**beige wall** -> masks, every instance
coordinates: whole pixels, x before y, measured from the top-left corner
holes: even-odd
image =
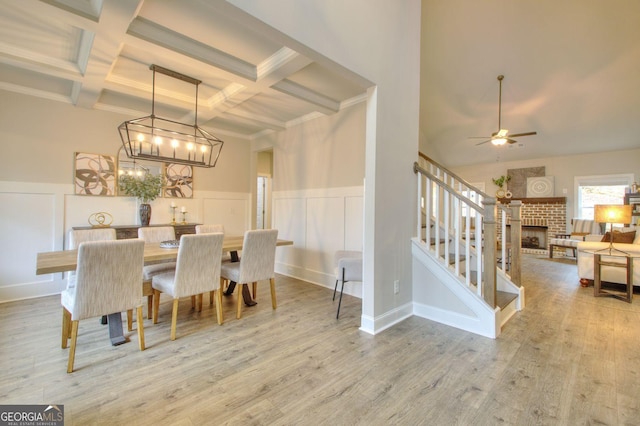
[[[544,166],[546,176],[554,176],[555,197],[567,197],[567,215],[569,220],[576,215],[574,178],[578,176],[625,174],[630,173],[634,174],[637,180],[640,175],[640,149],[634,150],[617,151],[602,153],[586,154],[571,156],[563,156],[512,162],[498,162],[459,167],[454,168],[451,170],[467,181],[475,183],[484,181],[487,194],[493,195],[498,188],[493,184],[491,179],[507,174],[507,170],[511,169]]]
[[[365,112],[366,104],[362,102],[333,115],[316,119],[296,126],[285,131],[275,133],[262,137],[255,142],[261,146],[273,146],[274,171],[273,190],[280,191],[353,186],[361,186],[364,178],[365,124]]]
[[[83,152],[103,154],[116,156],[122,143],[116,127],[122,122],[136,117],[127,116],[103,111],[82,109],[71,105],[4,91],[0,91],[0,142],[2,146],[3,154],[0,158],[0,181],[13,181],[39,183],[73,183],[74,152]],[[198,190],[206,190],[240,192],[250,192],[248,160],[251,145],[248,141],[220,135],[225,142],[217,167],[210,169],[195,168],[194,173],[194,188]]]

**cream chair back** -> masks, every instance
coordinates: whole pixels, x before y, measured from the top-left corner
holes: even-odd
[[[179,248],[175,273],[173,297],[178,298],[218,290],[220,285],[220,277],[221,259],[224,233],[212,233],[210,234],[183,235]]]
[[[196,233],[196,234],[215,233],[223,233],[225,232],[224,227],[224,225],[220,224],[205,224],[203,225],[196,225],[195,229]]]
[[[275,266],[275,253],[277,241],[278,229],[270,229],[268,230],[253,230],[245,232],[243,246],[243,256],[240,263],[239,272],[238,283],[249,283],[274,278],[275,274],[274,270]]]
[[[144,260],[144,242],[137,239],[85,242],[80,244],[78,250],[78,265],[76,271],[76,286],[74,291],[63,291],[63,305],[71,314],[71,320],[79,320],[128,310],[141,304],[142,292],[142,271]]]
[[[79,244],[83,242],[94,241],[107,241],[116,240],[116,231],[112,228],[94,228],[96,229],[74,230],[69,231],[69,239],[67,249],[77,249]]]
[[[138,228],[138,237],[143,240],[147,243],[159,243],[164,241],[175,240],[176,238],[175,234],[175,230],[173,226],[159,226],[157,227],[142,227]]]

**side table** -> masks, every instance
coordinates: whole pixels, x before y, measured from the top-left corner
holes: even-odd
[[[607,296],[611,296],[630,303],[632,302],[633,292],[633,259],[639,256],[618,252],[613,252],[609,253],[603,252],[594,252],[594,297]],[[626,294],[603,289],[601,285],[601,267],[603,266],[626,268]],[[625,258],[625,263],[616,262],[609,260],[602,260],[602,256],[620,258]]]

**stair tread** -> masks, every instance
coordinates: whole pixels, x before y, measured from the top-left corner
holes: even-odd
[[[497,290],[496,295],[496,299],[497,305],[501,310],[518,297],[518,294],[514,293],[506,292]]]

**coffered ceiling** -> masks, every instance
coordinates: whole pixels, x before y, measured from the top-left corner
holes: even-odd
[[[178,1],[154,0],[0,0],[0,89],[72,104],[83,108],[105,110],[124,114],[134,118],[151,114],[152,74],[148,66],[155,64],[202,81],[198,86],[198,124],[211,130],[249,139],[269,130],[279,130],[305,119],[333,114],[345,106],[362,100],[366,87],[323,66],[300,53],[259,33],[246,22],[240,22],[225,12],[222,1],[182,0]],[[155,96],[155,113],[161,117],[189,123],[194,121],[196,85],[156,73]]]
[[[420,147],[447,166],[561,156],[640,147],[640,25],[636,22],[640,12],[639,0],[617,0],[616,5],[598,0],[482,0],[422,0]],[[0,89],[72,104],[78,107],[116,112],[133,119],[151,113],[152,72],[148,68],[153,63],[200,80],[197,123],[218,136],[231,135],[248,139],[322,115],[330,115],[344,107],[363,100],[367,87],[374,84],[333,65],[309,51],[296,51],[297,43],[289,43],[240,13],[223,0],[0,0]],[[156,83],[156,115],[184,122],[192,122],[195,98],[193,85],[159,74]],[[489,135],[498,130],[498,75],[503,75],[502,125],[513,133],[536,131],[538,135],[518,138],[518,143],[498,148],[488,144],[476,146],[477,140],[468,137]]]

